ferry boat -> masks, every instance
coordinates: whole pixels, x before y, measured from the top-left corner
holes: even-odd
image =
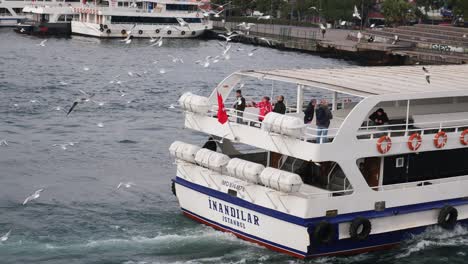
[[[207,30],[212,28],[212,22],[203,16],[198,7],[206,3],[194,1],[158,0],[139,0],[137,1],[110,1],[108,6],[97,6],[89,5],[85,7],[75,8],[74,11],[79,14],[78,20],[72,22],[72,33],[74,34],[98,37],[103,38],[119,38],[126,37],[130,35],[134,38],[149,38],[153,37],[180,38],[198,37]]]
[[[78,18],[78,14],[74,14],[73,7],[81,6],[80,2],[74,2],[66,1],[60,2],[53,0],[54,1],[42,2],[35,2],[23,8],[23,12],[27,14],[31,14],[32,18],[30,20],[18,24],[15,29],[16,33],[41,35],[61,35],[66,36],[71,35],[71,21]]]
[[[250,70],[236,72],[224,79],[208,97],[186,93],[178,100],[185,116],[185,127],[209,135],[211,141],[216,143],[216,150],[178,141],[174,142],[169,149],[177,164],[177,172],[171,186],[185,216],[219,230],[232,233],[238,237],[299,258],[354,254],[394,247],[412,235],[420,233],[429,227],[451,230],[458,224],[467,224],[468,215],[468,65],[424,67],[411,66],[391,67],[352,67],[336,69]],[[286,96],[287,114],[268,113],[262,121],[257,108],[247,107],[242,113],[231,108],[234,91],[241,88],[246,98],[263,93]],[[304,105],[312,99],[326,98],[331,102],[328,106],[333,116],[326,136],[320,134],[314,118],[312,124],[304,124],[303,115]],[[389,120],[373,124],[369,117],[381,107]]]
[[[22,11],[25,6],[31,2],[27,1],[19,1],[1,0],[0,3],[0,27],[3,26],[15,26],[19,23],[27,19],[29,16]]]

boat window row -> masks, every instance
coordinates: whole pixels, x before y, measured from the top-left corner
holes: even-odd
[[[176,18],[174,17],[141,17],[121,16],[112,16],[112,23],[125,23],[152,24],[179,24]],[[184,18],[184,20],[188,23],[201,23],[201,19],[199,18]]]
[[[169,11],[197,11],[197,6],[195,5],[191,5],[173,4],[166,4],[166,10]]]
[[[78,20],[79,15],[60,15],[57,21],[62,22],[70,22],[74,20]]]
[[[0,16],[12,16],[12,15],[8,9],[6,8],[0,8]]]
[[[369,186],[375,190],[397,188],[399,185],[413,183],[413,187],[435,184],[445,180],[446,182],[451,178],[468,176],[468,148],[455,149],[401,154],[382,157],[369,157],[358,160],[357,164],[365,179]]]

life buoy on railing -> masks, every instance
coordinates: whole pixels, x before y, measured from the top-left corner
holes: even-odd
[[[392,144],[391,138],[389,136],[385,135],[379,138],[377,142],[377,149],[381,154],[385,154],[390,151]]]
[[[351,238],[358,241],[362,241],[368,238],[371,232],[372,228],[371,222],[366,218],[362,217],[357,217],[352,221],[350,225],[349,234]]]
[[[186,32],[185,31],[181,31],[181,35],[185,35]]]
[[[105,24],[103,25],[104,29],[107,29],[109,27]]]
[[[143,34],[143,30],[139,30],[138,32],[141,36]]]
[[[111,32],[110,28],[109,30],[108,28],[106,31],[107,34],[110,34]]]
[[[122,29],[121,32],[122,35],[125,35],[126,34],[126,30],[124,29]]]
[[[419,149],[422,143],[422,138],[420,134],[418,133],[413,133],[409,138],[407,144],[409,149],[413,151],[415,151]]]
[[[171,35],[172,31],[170,30],[168,30],[167,33],[167,35]]]
[[[191,34],[192,36],[196,35],[196,31],[192,31]]]
[[[447,205],[442,208],[439,213],[438,218],[438,223],[442,228],[447,229],[452,229],[455,227],[458,217],[458,211],[454,207],[450,206]]]
[[[158,30],[157,28],[155,31],[156,34],[159,34],[160,32],[159,28]]]
[[[104,32],[104,28],[102,27],[101,26],[99,30],[101,31],[99,32]]]
[[[330,244],[333,240],[335,238],[335,234],[336,232],[332,224],[326,221],[320,221],[322,222],[318,223],[314,230],[313,237],[314,235],[314,240],[318,242],[320,244]]]
[[[466,129],[461,133],[460,138],[460,142],[461,144],[466,146],[467,144],[468,146],[468,129]]]
[[[440,131],[435,135],[434,140],[434,144],[436,148],[443,148],[446,144],[448,139],[447,135],[444,131]]]

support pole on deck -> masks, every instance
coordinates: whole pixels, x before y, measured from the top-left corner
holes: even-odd
[[[297,98],[296,109],[296,113],[302,113],[303,99],[304,96],[303,85],[298,84],[297,87]]]
[[[337,100],[338,94],[337,92],[333,92],[332,99],[332,111],[336,111],[337,109]]]

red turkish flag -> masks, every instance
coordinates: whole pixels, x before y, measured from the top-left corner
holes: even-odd
[[[228,116],[225,109],[222,96],[219,92],[217,92],[218,106],[218,111],[217,115],[218,121],[219,123],[224,124],[228,121]]]

